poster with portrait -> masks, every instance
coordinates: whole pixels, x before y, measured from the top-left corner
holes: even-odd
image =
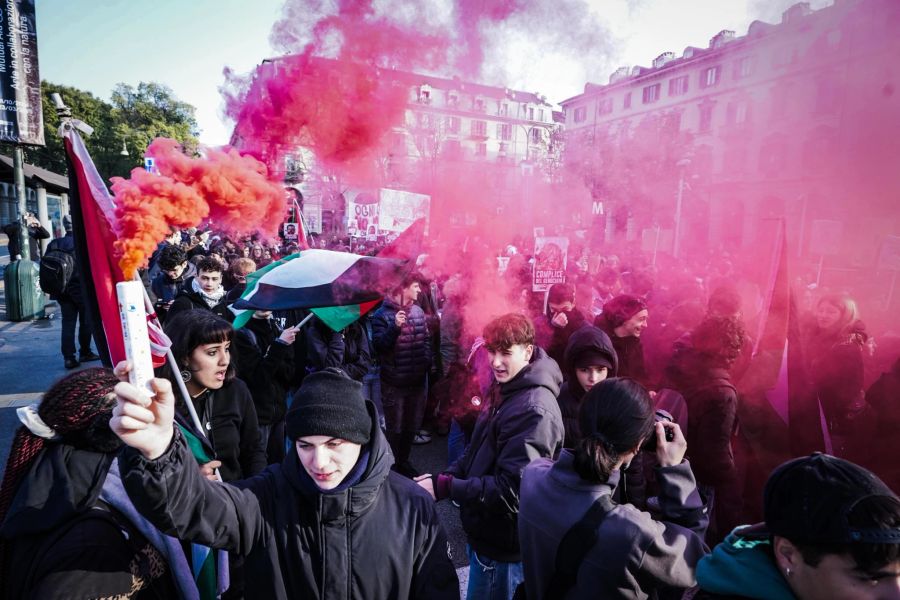
[[[369,238],[370,236],[374,239],[379,234],[379,214],[380,214],[378,197],[373,194],[362,192],[357,194],[349,203],[348,210],[348,234],[352,237],[364,237]]]
[[[283,236],[285,240],[290,240],[294,241],[298,240],[299,236],[299,225],[296,223],[284,223],[283,228]]]
[[[566,270],[569,241],[567,237],[535,237],[535,244],[534,261],[532,266],[533,276],[533,284],[532,289],[536,292],[548,290],[551,285],[558,283],[565,283],[566,277]]]

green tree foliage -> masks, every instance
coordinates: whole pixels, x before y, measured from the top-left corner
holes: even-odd
[[[61,174],[66,174],[66,163],[62,140],[58,133],[60,120],[50,99],[51,94],[59,93],[65,103],[72,110],[73,116],[94,128],[94,133],[84,140],[99,172],[107,181],[114,176],[127,177],[131,169],[142,166],[144,150],[155,137],[169,137],[179,140],[190,153],[196,152],[198,131],[194,107],[176,98],[170,88],[156,83],[139,83],[136,88],[125,84],[118,84],[113,91],[110,103],[100,99],[85,91],[44,81],[41,85],[46,147],[25,147],[26,161]],[[0,150],[10,156],[13,148],[5,143]],[[127,155],[123,155],[123,149],[127,149]]]

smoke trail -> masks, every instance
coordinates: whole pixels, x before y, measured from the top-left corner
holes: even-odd
[[[155,158],[159,174],[153,174],[139,168],[133,170],[129,179],[112,178],[112,190],[116,197],[117,237],[116,249],[121,253],[120,265],[126,277],[132,277],[136,270],[144,266],[159,242],[169,234],[171,227],[181,228],[195,226],[207,221],[223,232],[234,234],[257,232],[273,237],[283,217],[285,200],[283,188],[268,179],[266,166],[250,156],[243,156],[234,149],[205,149],[203,157],[193,158],[182,154],[178,141],[159,137],[149,146],[146,155]]]

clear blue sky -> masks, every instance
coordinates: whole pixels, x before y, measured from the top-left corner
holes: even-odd
[[[42,79],[87,90],[107,100],[112,89],[119,81],[134,85],[141,81],[155,81],[170,86],[179,98],[197,107],[202,141],[209,144],[227,143],[231,126],[225,126],[219,117],[222,101],[217,87],[223,82],[222,69],[227,65],[239,72],[248,72],[271,53],[267,34],[279,16],[282,2],[274,0],[36,0],[39,66]]]
[[[179,98],[195,106],[203,144],[213,145],[228,143],[232,125],[222,120],[219,87],[223,83],[222,68],[229,65],[238,73],[247,73],[273,52],[268,42],[269,32],[281,13],[283,0],[36,0],[40,74],[44,80],[85,89],[106,100],[115,84],[153,81],[170,86]],[[577,52],[554,53],[535,46],[525,34],[501,38],[505,47],[493,55],[499,56],[505,81],[485,82],[544,93],[555,103],[581,92],[586,81],[605,82],[610,72],[618,65],[649,65],[653,58],[667,49],[679,53],[689,45],[704,47],[718,30],[733,29],[741,36],[755,17],[777,22],[782,11],[796,0],[586,0],[586,5],[616,36],[608,55],[594,55],[590,61]],[[446,3],[453,0],[405,0],[412,2]],[[814,9],[831,0],[813,0]]]

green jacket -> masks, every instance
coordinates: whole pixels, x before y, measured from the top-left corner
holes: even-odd
[[[770,536],[751,535],[747,526],[737,527],[722,543],[715,547],[712,553],[701,559],[696,568],[696,576],[701,592],[697,597],[726,596],[767,600],[795,600],[795,596],[774,562]]]

